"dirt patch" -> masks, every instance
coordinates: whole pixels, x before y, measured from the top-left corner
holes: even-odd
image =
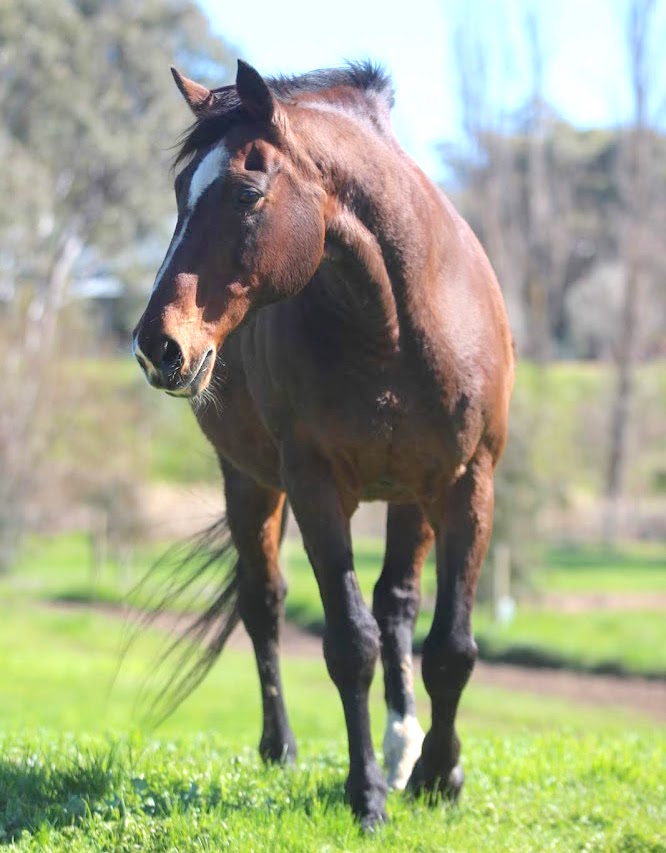
[[[663,723],[666,722],[666,682],[636,677],[623,677],[574,673],[563,670],[523,668],[515,666],[477,662],[473,676],[476,683],[540,695],[555,696],[580,704],[596,706],[613,706],[624,707],[648,716]]]
[[[624,707],[666,724],[666,681],[640,678],[582,674],[568,671],[477,662],[473,676],[474,683],[545,696],[556,696],[581,705]],[[284,655],[295,657],[319,657],[323,654],[321,638],[300,628],[292,623],[285,623],[280,644]],[[122,618],[132,622],[138,621],[144,614],[140,611],[107,604],[85,604],[56,602],[48,605],[63,610],[80,610],[85,607],[115,619]],[[168,632],[176,632],[185,628],[192,617],[171,613],[162,613],[152,622],[155,627]],[[251,642],[242,625],[239,625],[230,637],[227,647],[250,652]],[[415,665],[420,668],[420,658],[415,655]]]
[[[638,611],[643,610],[666,611],[666,592],[618,592],[616,593],[547,593],[528,599],[527,603],[534,608],[555,611],[562,613],[581,613],[599,611]]]

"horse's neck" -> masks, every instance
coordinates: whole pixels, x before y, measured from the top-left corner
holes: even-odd
[[[327,235],[324,259],[313,280],[303,294],[306,327],[309,335],[327,356],[338,362],[354,362],[358,367],[364,361],[374,368],[382,364],[389,363],[400,348],[400,331],[395,301],[386,271],[372,256],[368,257],[365,243],[350,243],[342,240],[339,233]]]
[[[426,309],[433,283],[432,270],[440,266],[441,241],[437,219],[447,215],[436,190],[394,142],[375,138],[375,151],[361,140],[347,137],[330,167],[332,197],[327,219],[327,249],[317,282],[319,305],[348,326],[350,343],[360,335],[364,341],[363,346],[378,353],[391,354],[409,342],[400,340],[407,331],[407,339],[423,338],[429,318]]]

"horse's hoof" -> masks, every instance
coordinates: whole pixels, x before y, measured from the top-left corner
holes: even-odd
[[[290,765],[295,762],[297,755],[297,748],[295,740],[291,734],[285,738],[262,738],[259,747],[259,752],[263,761],[268,764],[277,764]]]
[[[443,795],[452,802],[457,802],[463,787],[465,778],[463,769],[461,764],[457,764],[452,770],[449,776],[448,782]]]
[[[380,824],[386,822],[385,806],[387,794],[387,787],[385,779],[378,765],[367,767],[363,776],[350,773],[345,786],[345,798],[364,832],[374,831]]]
[[[388,822],[387,814],[383,811],[373,812],[359,817],[361,829],[364,834],[373,834],[384,824]]]
[[[407,793],[413,797],[425,796],[431,804],[435,804],[443,800],[447,800],[454,803],[458,801],[464,782],[464,773],[461,764],[457,764],[446,776],[446,781],[444,781],[444,774],[425,774],[422,758],[419,758],[414,767],[406,789]]]

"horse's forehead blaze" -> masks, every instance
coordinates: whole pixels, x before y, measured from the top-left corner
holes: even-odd
[[[177,249],[184,241],[198,202],[209,187],[226,173],[229,161],[229,151],[223,143],[218,143],[201,160],[191,176],[187,196],[187,207],[179,228],[174,234],[169,248],[157,275],[153,286],[152,293],[156,291],[170,267],[172,261]]]
[[[188,208],[191,212],[208,187],[225,173],[229,162],[229,151],[223,143],[219,143],[206,154],[199,163],[191,178],[188,193]]]

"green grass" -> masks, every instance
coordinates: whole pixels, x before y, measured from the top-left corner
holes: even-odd
[[[551,735],[469,738],[466,751],[468,764],[472,769],[459,807],[445,809],[410,803],[394,793],[387,804],[391,822],[373,837],[362,837],[341,798],[346,765],[341,747],[311,745],[295,769],[263,768],[254,754],[231,749],[223,735],[186,737],[169,742],[126,738],[108,740],[38,735],[0,743],[0,822],[7,840],[17,838],[16,849],[151,851],[223,850],[308,851],[318,850],[509,851],[575,850],[598,851],[661,851],[665,850],[666,794],[662,771],[666,755],[663,737],[622,736],[610,743],[595,734],[579,738],[566,732]]]
[[[547,591],[569,593],[611,593],[634,592],[646,593],[655,592],[666,593],[666,545],[661,543],[641,543],[621,544],[612,550],[601,547],[585,546],[549,547],[544,556],[544,569],[537,577],[539,588]]]
[[[284,661],[284,682],[291,719],[301,752],[295,769],[263,768],[254,753],[260,726],[260,700],[255,666],[250,653],[228,650],[201,688],[155,733],[142,727],[136,696],[165,637],[153,631],[142,637],[121,669],[110,690],[124,633],[119,621],[89,612],[61,612],[21,597],[0,606],[0,844],[15,841],[15,849],[80,850],[375,850],[379,845],[388,850],[664,850],[666,735],[643,716],[614,708],[598,709],[470,684],[464,694],[459,719],[468,783],[459,809],[443,809],[410,804],[394,793],[388,801],[391,823],[374,839],[361,836],[341,798],[347,761],[344,728],[339,700],[321,658]],[[371,707],[375,748],[379,749],[385,717],[380,677],[373,684]],[[428,706],[421,681],[416,679],[418,713],[425,727]]]
[[[621,672],[658,675],[666,679],[666,616],[663,610],[643,611],[602,611],[586,613],[559,613],[555,611],[543,611],[519,610],[514,620],[506,626],[494,622],[489,611],[479,607],[474,616],[475,635],[485,657],[506,657],[512,650],[516,659],[520,650],[536,655],[573,670]]]
[[[508,626],[495,623],[488,607],[478,604],[473,617],[475,634],[483,653],[493,657],[518,653],[526,648],[560,665],[579,670],[614,669],[631,673],[666,674],[666,619],[663,610],[620,610],[565,613],[525,604],[519,604],[515,619]],[[545,553],[546,566],[538,578],[541,589],[550,589],[550,576],[557,578],[555,588],[560,592],[609,592],[626,591],[649,592],[666,590],[666,548],[638,543],[611,554],[592,548],[551,550]],[[290,590],[287,602],[287,612],[290,618],[302,625],[320,625],[324,617],[316,585],[306,558],[300,549],[293,545],[286,551]],[[355,543],[355,563],[360,584],[367,601],[371,601],[372,590],[381,561],[381,544],[372,539]],[[424,570],[423,587],[424,605],[416,625],[415,640],[420,644],[428,632],[432,618],[432,601],[435,583],[433,566],[429,563]]]
[[[14,602],[0,606],[0,677],[3,686],[0,707],[0,731],[23,728],[99,732],[140,728],[148,705],[138,701],[158,653],[164,648],[165,636],[155,631],[143,635],[118,672],[121,649],[128,633],[119,620],[89,611],[66,612],[44,605]],[[159,730],[165,736],[193,730],[219,730],[241,746],[255,745],[259,737],[259,688],[252,654],[230,649],[196,693]],[[553,698],[545,706],[540,696],[510,693],[472,684],[463,697],[464,731],[514,732],[518,730],[540,731],[561,725],[583,731],[600,726],[596,710],[575,708]],[[283,674],[292,720],[297,735],[326,740],[337,737],[343,726],[342,712],[321,656],[310,658],[285,658]],[[602,720],[606,730],[616,732],[628,725],[634,728],[648,725],[641,716],[610,708]],[[376,744],[380,742],[384,721],[381,680],[376,678],[372,693],[373,722]],[[429,702],[419,678],[415,682],[418,710],[426,721]]]
[[[519,653],[526,648],[569,668],[585,670],[604,668],[636,673],[666,674],[666,648],[663,610],[656,608],[641,611],[617,610],[566,613],[520,603],[515,620],[506,626],[494,622],[488,609],[479,604],[474,613],[475,634],[483,652],[494,657]],[[93,581],[90,573],[89,542],[80,535],[32,542],[12,577],[0,583],[0,591],[9,596],[33,596],[121,602],[135,579],[141,576],[161,549],[156,546],[138,553],[131,574],[110,561]],[[540,589],[572,593],[656,592],[666,590],[666,549],[660,545],[627,544],[610,553],[596,547],[548,549],[544,555],[544,570],[536,575]],[[297,542],[285,543],[284,564],[289,583],[287,617],[303,626],[322,625],[323,612],[316,583],[302,547]],[[382,560],[382,542],[363,538],[355,542],[355,562],[361,588],[369,602]],[[416,641],[420,643],[429,630],[435,583],[434,568],[430,560],[424,569],[423,586],[424,607],[417,624]]]

